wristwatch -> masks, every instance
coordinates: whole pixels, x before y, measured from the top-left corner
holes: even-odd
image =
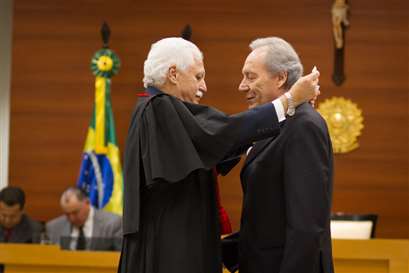
[[[287,99],[288,109],[286,114],[289,116],[293,116],[295,113],[295,107],[293,98],[290,92],[287,92],[283,94],[285,95]]]

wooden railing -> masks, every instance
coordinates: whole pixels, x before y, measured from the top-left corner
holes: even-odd
[[[5,264],[5,273],[49,273],[73,273],[71,272],[80,273],[116,273],[119,257],[119,252],[100,252],[78,251],[70,251],[60,250],[57,246],[47,245],[0,244],[0,263]],[[409,240],[397,240],[375,239],[373,240],[333,240],[333,253],[336,273],[409,273]]]

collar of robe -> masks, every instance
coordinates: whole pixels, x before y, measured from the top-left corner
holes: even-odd
[[[164,93],[162,91],[154,87],[149,86],[146,90],[147,91],[142,92],[137,94],[138,97],[151,97],[156,95]]]

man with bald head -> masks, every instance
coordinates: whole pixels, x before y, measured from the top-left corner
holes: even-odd
[[[121,217],[114,214],[93,208],[86,194],[80,189],[71,187],[64,191],[61,197],[60,202],[64,215],[52,220],[47,223],[46,227],[48,235],[51,241],[56,244],[60,244],[64,249],[79,250],[119,250],[122,233],[121,224]]]
[[[230,156],[244,151],[252,142],[277,134],[280,127],[279,122],[285,120],[285,111],[313,98],[318,92],[316,86],[319,73],[313,73],[299,80],[288,92],[291,102],[285,95],[245,112],[233,115],[227,115],[213,108],[197,104],[207,91],[202,53],[194,44],[181,38],[165,38],[153,44],[144,63],[144,84],[147,92],[141,95],[133,114],[126,144],[124,170],[124,242],[118,272],[159,273],[220,273],[222,269],[220,254],[220,222],[217,201],[217,188],[214,174],[216,169],[227,171],[222,162]]]

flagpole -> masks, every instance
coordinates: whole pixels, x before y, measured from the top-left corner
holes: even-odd
[[[120,64],[120,60],[113,50],[109,49],[109,41],[111,32],[108,25],[105,21],[101,28],[101,34],[103,42],[103,47],[95,53],[91,61],[91,70],[96,77],[95,82],[95,91],[94,110],[88,130],[79,177],[77,185],[88,193],[91,203],[94,207],[122,215],[123,199],[123,177],[120,159],[120,154],[116,138],[115,127],[111,101],[111,78],[119,72]]]

